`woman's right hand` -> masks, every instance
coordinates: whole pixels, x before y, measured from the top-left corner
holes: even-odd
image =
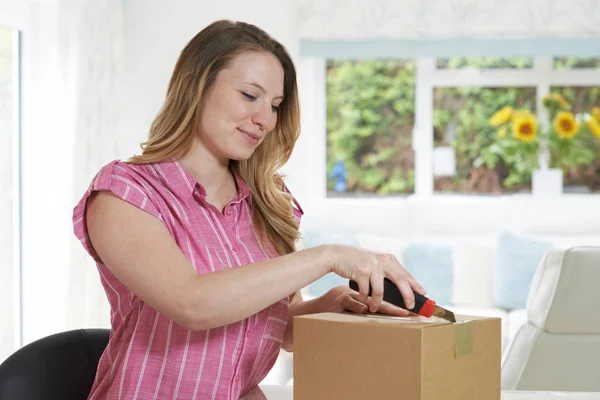
[[[412,309],[415,303],[413,291],[425,296],[425,290],[393,255],[378,253],[355,247],[340,245],[327,245],[332,258],[330,271],[340,276],[357,282],[359,289],[359,301],[366,303],[371,289],[370,312],[377,312],[383,300],[384,277],[395,283],[402,295],[407,309]]]

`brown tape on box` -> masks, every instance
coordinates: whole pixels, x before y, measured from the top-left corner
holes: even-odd
[[[472,354],[473,350],[473,338],[472,325],[470,321],[462,321],[460,322],[454,323],[455,339],[455,358],[459,358],[468,355]]]

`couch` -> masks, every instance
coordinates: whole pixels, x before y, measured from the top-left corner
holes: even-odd
[[[502,365],[502,389],[507,390],[570,391],[600,392],[600,314],[597,309],[600,304],[600,292],[597,287],[600,280],[600,246],[579,246],[564,250],[553,250],[547,253],[537,269],[531,287],[527,303],[526,322],[522,325],[505,354]]]

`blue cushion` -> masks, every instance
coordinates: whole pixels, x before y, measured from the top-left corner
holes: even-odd
[[[338,233],[310,231],[302,233],[305,245],[308,248],[326,244],[338,244],[352,246],[359,246],[358,240],[354,235]],[[343,278],[333,273],[329,273],[308,286],[308,293],[314,296],[320,296],[332,288],[341,285],[348,286],[348,279]]]
[[[537,267],[543,257],[552,247],[551,243],[542,242],[504,232],[498,238],[496,256],[493,272],[493,301],[496,306],[508,309],[525,309],[531,282]]]
[[[427,291],[427,296],[438,304],[442,305],[451,304],[453,284],[453,264],[452,249],[449,245],[429,243],[409,243],[403,253],[403,265],[413,276]]]

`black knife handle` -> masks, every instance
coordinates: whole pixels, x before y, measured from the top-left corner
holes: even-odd
[[[384,293],[383,300],[404,309],[406,309],[403,298],[401,293],[397,287],[392,281],[385,277],[384,282]],[[418,314],[424,306],[426,302],[430,301],[427,297],[419,294],[413,291],[415,298],[415,307],[409,310],[410,311]],[[350,280],[349,283],[349,287],[355,291],[359,291],[359,287],[356,281]],[[369,288],[369,296],[371,296],[371,288]]]

